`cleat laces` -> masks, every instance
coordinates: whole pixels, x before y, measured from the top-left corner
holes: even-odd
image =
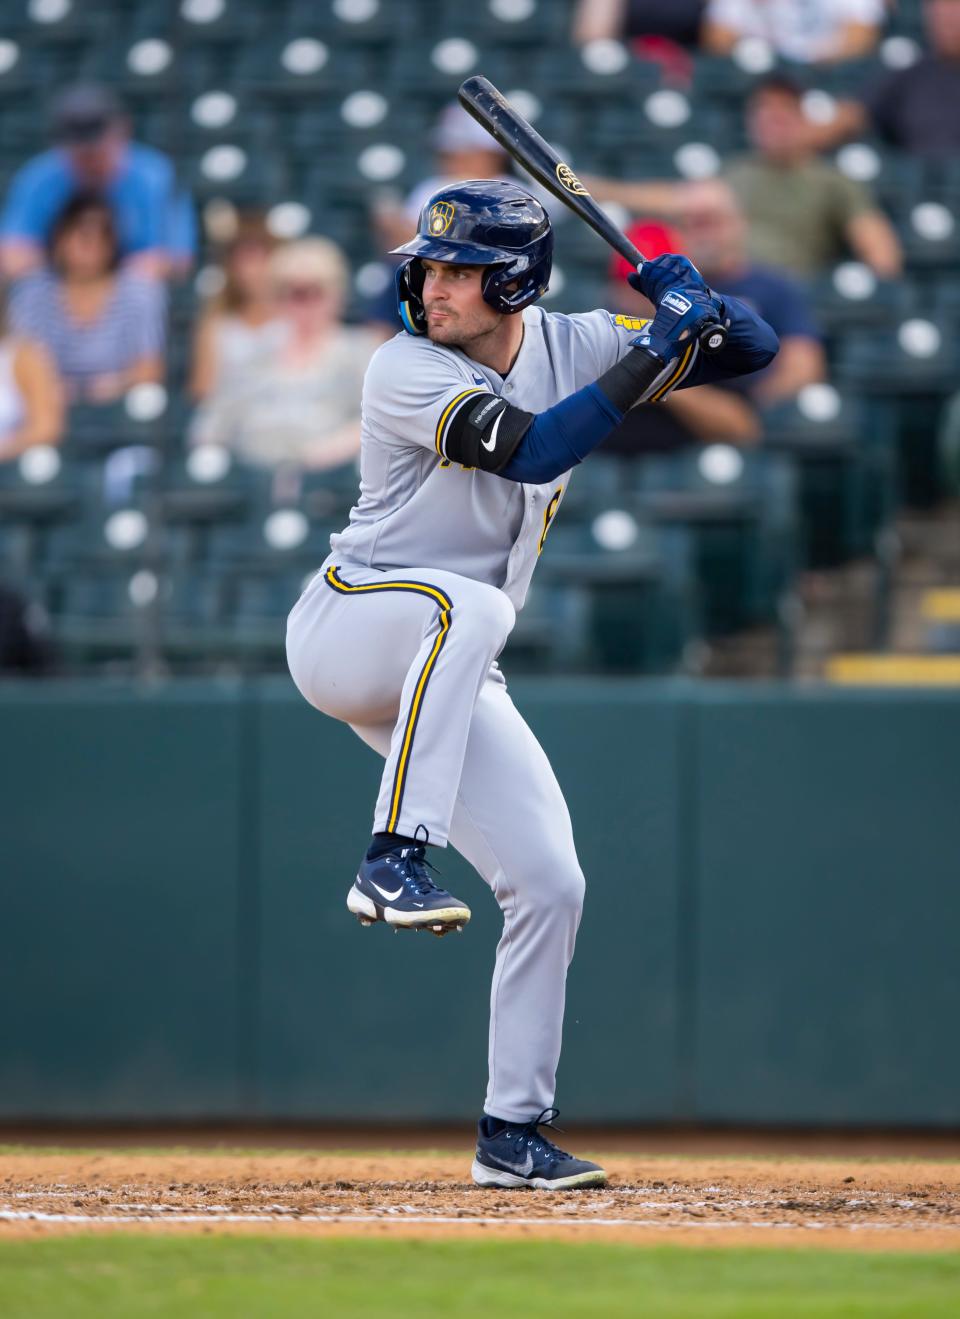
[[[519,1156],[525,1148],[529,1148],[536,1154],[542,1154],[553,1162],[572,1159],[574,1157],[561,1149],[538,1130],[541,1125],[558,1131],[562,1130],[555,1126],[555,1120],[559,1115],[559,1110],[555,1108],[545,1108],[538,1116],[518,1129],[514,1143],[514,1152]]]
[[[425,856],[425,845],[422,844],[416,848],[403,848],[393,865],[402,872],[403,877],[420,897],[429,897],[446,891],[436,884],[429,873],[431,870],[438,874],[443,873]]]

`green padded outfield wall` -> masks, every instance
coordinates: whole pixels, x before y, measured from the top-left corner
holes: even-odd
[[[484,1092],[487,995],[500,918],[486,888],[452,852],[439,859],[452,888],[470,899],[475,918],[464,935],[437,940],[362,929],[345,914],[343,895],[368,832],[380,763],[353,735],[311,710],[283,679],[244,684],[181,682],[145,690],[90,684],[0,686],[1,899],[0,1118],[456,1119],[473,1117]],[[544,743],[567,793],[589,890],[569,994],[558,1102],[579,1120],[960,1124],[960,1060],[953,1045],[960,1006],[960,771],[960,695],[797,690],[780,687],[525,679],[511,684],[515,699]],[[409,1030],[422,1006],[431,1032]]]
[[[244,1024],[240,1020],[241,888],[240,786],[245,758],[236,692],[183,685],[149,697],[89,685],[18,685],[0,689],[0,949],[0,1114],[42,1118],[223,1115],[237,1112]]]

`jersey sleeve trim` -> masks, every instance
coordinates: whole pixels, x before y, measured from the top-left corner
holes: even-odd
[[[441,413],[437,426],[435,436],[435,445],[438,455],[442,458],[447,458],[444,445],[450,422],[455,412],[466,398],[475,394],[489,392],[485,387],[473,386],[456,395]]]

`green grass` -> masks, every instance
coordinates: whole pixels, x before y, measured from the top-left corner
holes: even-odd
[[[918,1255],[765,1249],[696,1249],[680,1246],[648,1248],[598,1243],[265,1237],[104,1234],[0,1242],[0,1313],[7,1319],[234,1319],[429,1319],[509,1319],[553,1319],[554,1315],[598,1319],[880,1319],[955,1319],[960,1311],[960,1253]]]

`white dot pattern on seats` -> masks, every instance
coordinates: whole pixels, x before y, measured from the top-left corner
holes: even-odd
[[[327,64],[329,57],[329,51],[325,44],[311,38],[298,38],[287,44],[281,55],[281,62],[286,70],[296,76],[306,76],[317,72]]]
[[[397,146],[387,143],[378,143],[365,148],[360,154],[357,162],[359,171],[364,177],[376,182],[383,182],[396,178],[404,168],[406,159],[403,151]]]

